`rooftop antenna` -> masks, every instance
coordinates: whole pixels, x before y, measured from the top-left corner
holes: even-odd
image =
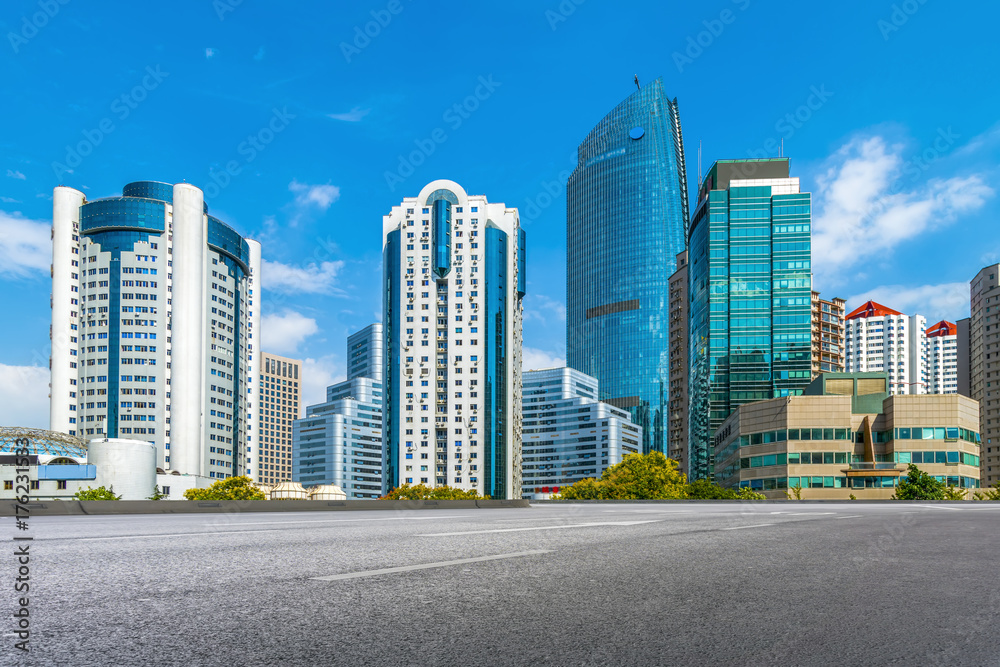
[[[783,157],[783,146],[784,138],[782,138],[780,144],[779,153],[779,157]]]
[[[634,82],[637,87],[637,90],[641,90],[640,84],[639,81],[637,73],[634,77]]]
[[[699,192],[702,184],[702,140],[699,140],[698,157],[698,169],[697,173],[698,187]]]

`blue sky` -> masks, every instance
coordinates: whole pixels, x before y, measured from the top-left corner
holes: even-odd
[[[449,177],[470,191],[518,207],[530,239],[525,334],[527,368],[558,364],[564,357],[565,184],[579,142],[602,117],[641,82],[660,76],[680,106],[692,191],[696,184],[699,141],[704,171],[716,159],[775,154],[781,138],[794,175],[814,197],[814,285],[826,295],[849,298],[849,307],[871,297],[904,312],[954,320],[968,313],[968,281],[983,264],[1000,260],[997,157],[1000,153],[995,30],[1000,8],[987,3],[961,10],[939,0],[791,4],[746,0],[693,3],[515,0],[499,3],[393,1],[346,3],[210,0],[145,3],[15,0],[0,12],[0,94],[5,122],[0,144],[0,286],[6,321],[0,332],[0,424],[46,426],[51,192],[58,183],[81,189],[92,199],[120,194],[122,184],[135,180],[188,181],[206,189],[211,212],[264,244],[265,348],[307,360],[306,402],[319,400],[323,386],[343,376],[345,336],[380,317],[381,216],[430,180]]]

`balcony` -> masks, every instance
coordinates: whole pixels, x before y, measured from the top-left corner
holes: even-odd
[[[903,476],[906,472],[906,466],[891,462],[856,462],[850,464],[850,468],[842,470],[849,477],[884,476]]]

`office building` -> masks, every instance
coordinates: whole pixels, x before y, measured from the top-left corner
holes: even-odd
[[[256,447],[251,449],[250,455],[252,468],[248,473],[258,483],[273,485],[293,478],[293,421],[301,416],[301,361],[263,352],[259,383],[260,403],[259,428]]]
[[[50,429],[83,438],[128,438],[149,441],[155,446],[157,466],[166,471],[217,479],[246,474],[249,464],[247,449],[255,429],[260,320],[259,295],[260,246],[209,214],[202,191],[191,185],[141,181],[125,185],[122,196],[88,201],[83,193],[60,185],[53,192],[52,330]]]
[[[384,479],[386,491],[405,483],[455,487],[498,498],[521,498],[521,380],[522,300],[525,293],[525,232],[520,227],[518,209],[487,201],[483,195],[469,195],[456,182],[440,180],[427,184],[417,197],[406,198],[383,219],[384,396],[383,435],[385,439]]]
[[[845,317],[846,339],[846,372],[886,372],[890,383],[890,394],[918,394],[927,393],[927,379],[926,356],[924,351],[926,319],[921,315],[908,316],[873,301],[868,301],[853,310]]]
[[[356,377],[328,387],[326,401],[320,404],[308,406],[305,417],[294,422],[294,472],[292,479],[307,488],[323,485],[336,485],[351,499],[373,499],[382,496],[383,445],[382,440],[382,384],[370,378]],[[433,465],[430,452],[424,452],[423,466]]]
[[[382,382],[383,346],[383,329],[381,323],[374,323],[348,337],[347,346],[347,361],[348,365],[347,378],[352,379],[358,377],[368,378],[380,383]]]
[[[688,285],[687,250],[678,254],[676,259],[677,269],[671,276],[669,282],[669,390],[667,455],[678,463],[680,469],[686,471],[688,464],[688,370],[689,357],[688,344]]]
[[[564,487],[586,478],[600,477],[606,468],[618,464],[626,455],[641,452],[641,428],[632,423],[628,412],[599,401],[598,381],[570,367],[525,372],[523,379],[524,440],[523,477],[523,498],[546,499]]]
[[[845,300],[840,298],[829,300],[820,299],[820,292],[812,291],[812,375],[813,379],[823,372],[845,372]]]
[[[852,494],[859,499],[890,499],[911,462],[922,471],[953,487],[972,490],[980,487],[979,409],[976,401],[956,394],[936,395],[890,394],[888,376],[883,373],[828,374],[816,378],[802,395],[741,405],[718,431],[715,447],[719,483],[725,487],[749,487],[771,498],[784,498],[797,487],[802,499],[848,499]]]
[[[661,79],[656,79],[624,100],[593,128],[578,148],[578,163],[567,183],[567,327],[566,350],[568,365],[599,380],[602,401],[630,412],[633,422],[644,430],[643,451],[667,451],[669,372],[668,278],[676,269],[676,255],[685,249],[688,209],[685,161],[677,100],[668,98]]]
[[[382,376],[383,353],[382,328],[381,323],[375,323],[349,336],[347,340],[348,380],[327,387],[326,402],[306,407],[305,417],[296,421],[293,427],[294,455],[294,480],[308,489],[327,484],[337,486],[351,499],[379,498],[382,494],[383,446],[382,432],[383,388],[380,380],[364,375]],[[429,452],[424,465],[431,465]]]
[[[982,434],[982,486],[1000,487],[1000,389],[996,383],[1000,375],[1000,264],[993,264],[980,270],[970,283],[971,308],[968,326],[969,395],[980,403],[980,430]]]
[[[701,187],[689,235],[690,342],[689,391],[689,478],[713,478],[712,435],[737,407],[745,403],[800,393],[811,377],[811,195],[800,191],[798,178],[790,177],[788,158],[720,160],[710,168]]]

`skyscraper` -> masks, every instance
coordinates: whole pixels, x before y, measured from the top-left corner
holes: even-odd
[[[293,421],[301,416],[301,361],[264,352],[262,356],[259,384],[260,399],[259,404],[259,430],[256,448],[251,448],[250,457],[252,467],[248,472],[254,480],[267,484],[275,484],[292,479],[293,467]]]
[[[246,239],[209,213],[201,190],[191,185],[141,181],[125,185],[122,196],[88,202],[81,191],[59,186],[53,192],[52,339],[50,429],[85,438],[129,438],[147,440],[156,446],[158,468],[217,479],[247,473],[247,448],[255,429],[260,322],[259,297],[260,243]]]
[[[578,148],[578,163],[567,184],[567,364],[599,380],[602,401],[630,412],[634,423],[643,428],[643,450],[666,452],[666,414],[669,376],[668,327],[669,276],[676,270],[676,255],[685,249],[688,212],[683,144],[677,102],[667,97],[659,78],[618,104],[588,135]]]
[[[709,170],[700,189],[689,237],[689,277],[690,295],[689,474],[693,479],[713,477],[713,433],[738,406],[754,401],[799,394],[811,377],[811,273],[810,194],[800,192],[799,179],[790,177],[788,158],[719,160]]]
[[[487,201],[484,195],[469,195],[456,182],[439,180],[427,184],[417,197],[406,198],[383,219],[384,396],[383,431],[385,442],[384,474],[386,490],[406,483],[474,489],[493,498],[521,498],[521,381],[522,299],[525,294],[525,232],[520,228],[518,209]]]
[[[688,282],[687,251],[677,254],[677,269],[670,279],[669,316],[669,399],[667,455],[678,463],[679,468],[683,471],[687,471],[689,430],[688,426],[688,366],[689,362],[688,349]]]
[[[997,306],[1000,301],[1000,264],[993,264],[980,270],[970,283],[970,298],[969,340],[968,344],[970,397],[978,401],[980,406],[981,462],[981,478],[983,487],[996,487],[1000,482],[1000,391],[992,386],[1000,369],[1000,334],[994,333],[1000,324],[1000,311]]]
[[[307,407],[305,417],[294,422],[294,473],[292,479],[307,487],[328,484],[339,486],[351,499],[378,498],[383,492],[382,412],[383,400],[382,383],[366,374],[382,376],[382,325],[377,322],[348,337],[348,380],[327,387],[326,402]]]
[[[347,378],[366,377],[378,382],[382,382],[383,346],[383,329],[381,323],[374,323],[349,336],[347,340],[347,361],[348,365]]]

